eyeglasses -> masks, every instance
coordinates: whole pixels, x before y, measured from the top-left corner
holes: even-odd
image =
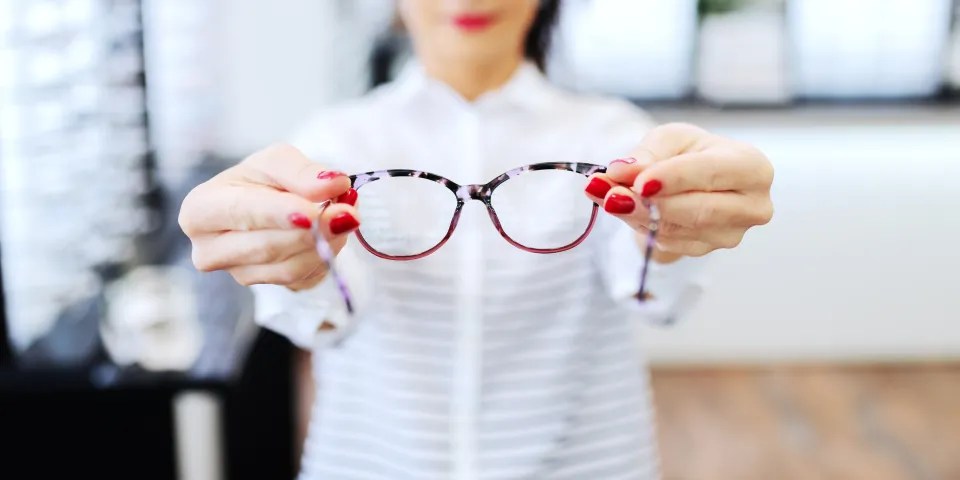
[[[344,280],[337,270],[335,264],[335,256],[333,250],[320,231],[319,228],[320,221],[312,222],[311,231],[318,254],[325,264],[327,268],[327,272],[336,284],[348,314],[352,315],[354,312],[352,298]],[[328,200],[320,204],[320,210],[321,214],[332,202]]]
[[[519,167],[502,174],[485,184],[461,185],[439,175],[418,170],[396,169],[366,172],[350,176],[352,187],[359,193],[358,207],[363,221],[356,234],[359,243],[370,253],[380,258],[401,261],[420,259],[437,251],[451,238],[458,224],[461,212],[468,201],[476,200],[483,204],[497,232],[511,245],[530,253],[547,254],[564,252],[582,244],[595,225],[599,206],[584,196],[583,191],[590,176],[607,171],[605,166],[585,163],[546,162]],[[644,301],[649,260],[654,248],[660,217],[656,207],[644,198],[643,202],[650,212],[649,236],[646,243],[638,299]],[[353,312],[350,294],[340,275],[336,271],[333,252],[315,225],[314,230],[318,252],[328,266],[328,271],[338,285],[349,313]]]

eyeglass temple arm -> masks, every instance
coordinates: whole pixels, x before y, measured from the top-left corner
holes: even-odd
[[[656,238],[659,226],[660,214],[656,206],[645,200],[643,200],[650,212],[650,218],[649,233],[645,247],[644,258],[641,274],[640,286],[637,295],[638,300],[641,302],[646,302],[646,286],[649,269],[656,243]]]
[[[354,312],[350,293],[346,285],[336,269],[335,264],[335,254],[319,229],[319,215],[318,220],[313,224],[312,231],[315,241],[315,245],[319,255],[326,265],[327,270],[327,274],[332,276],[337,286],[348,313],[352,315]],[[322,204],[320,210],[321,215],[331,202],[327,201]]]

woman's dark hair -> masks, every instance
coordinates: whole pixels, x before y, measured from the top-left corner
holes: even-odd
[[[544,71],[547,58],[553,37],[555,28],[559,17],[560,5],[560,0],[541,0],[537,13],[531,26],[527,34],[524,44],[524,54],[527,59],[535,63],[540,70]]]

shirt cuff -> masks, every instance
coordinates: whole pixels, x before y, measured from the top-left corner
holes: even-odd
[[[654,261],[650,261],[645,288],[648,300],[642,301],[637,298],[639,292],[644,256],[632,230],[625,229],[616,233],[617,237],[607,259],[607,281],[610,293],[616,302],[629,312],[635,314],[648,323],[666,325],[674,324],[685,316],[699,300],[704,290],[702,276],[706,261],[705,257],[685,257],[668,264],[661,264]]]
[[[259,325],[275,332],[289,339],[294,345],[307,350],[334,346],[344,337],[351,326],[350,318],[341,301],[336,301],[335,282],[329,277],[315,287],[305,290],[293,291],[283,286],[273,285],[254,285],[250,287],[253,292],[255,300],[255,322]],[[333,328],[320,330],[321,325],[325,322],[331,324]]]

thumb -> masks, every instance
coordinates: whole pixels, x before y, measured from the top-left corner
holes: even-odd
[[[295,194],[313,202],[320,202],[336,198],[349,190],[352,183],[347,175],[341,172],[328,170],[321,164],[311,160],[295,147],[287,144],[279,144],[267,148],[252,155],[242,162],[249,169],[244,169],[244,177],[248,181]]]
[[[644,137],[639,145],[631,151],[628,157],[613,161],[608,168],[606,173],[613,181],[622,185],[633,185],[636,178],[642,171],[657,162],[699,149],[706,132],[696,126],[680,123],[671,123],[658,126],[650,130]]]

